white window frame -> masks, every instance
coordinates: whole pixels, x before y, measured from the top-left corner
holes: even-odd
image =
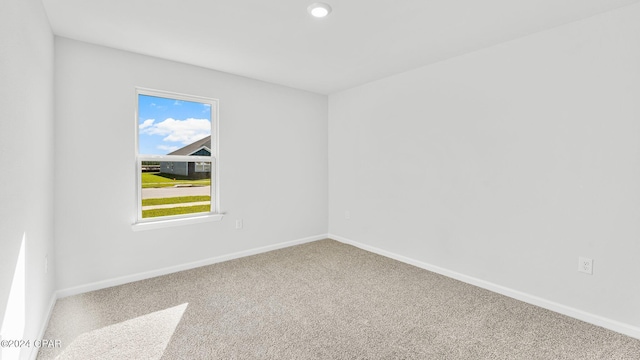
[[[219,174],[219,118],[218,99],[172,92],[135,87],[135,156],[136,190],[135,215],[133,226],[133,230],[143,230],[210,221],[222,220],[223,214],[220,209]],[[143,155],[139,153],[139,121],[138,117],[139,103],[139,95],[143,95],[208,104],[211,106],[211,143],[210,156]],[[141,177],[143,161],[203,162],[211,162],[211,211],[206,213],[199,213],[146,218],[142,218],[142,182]]]

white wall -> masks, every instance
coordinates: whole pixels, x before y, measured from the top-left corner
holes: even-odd
[[[1,162],[0,203],[0,324],[5,339],[16,338],[16,334],[23,333],[18,339],[36,339],[46,318],[54,286],[53,270],[45,274],[44,267],[45,253],[49,255],[52,264],[53,244],[53,69],[54,44],[53,37],[40,0],[9,0],[0,10],[0,158]],[[12,294],[11,290],[21,245],[25,238],[24,266],[17,270],[16,280],[24,274],[24,280],[16,283]],[[13,358],[16,354],[8,354],[5,348],[5,359]],[[21,356],[26,357],[30,349],[26,349]]]
[[[57,287],[62,289],[192,262],[255,248],[327,233],[327,97],[232,75],[56,37],[56,204],[56,223]],[[220,182],[222,211],[228,213],[222,221],[145,231],[133,232],[131,226],[135,201],[134,140],[135,86],[216,98],[220,100]],[[244,219],[244,230],[235,230],[235,219]]]
[[[329,164],[330,233],[371,246],[633,326],[640,326],[640,260],[640,123],[640,5],[634,5],[581,21],[331,95],[329,99]],[[594,276],[577,273],[578,255],[594,258]],[[344,211],[351,211],[351,220],[345,220]]]

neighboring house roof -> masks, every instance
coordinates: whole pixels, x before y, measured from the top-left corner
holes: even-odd
[[[201,149],[205,149],[211,155],[211,136],[206,136],[208,137],[203,138],[170,153],[167,155],[191,155],[201,150]]]

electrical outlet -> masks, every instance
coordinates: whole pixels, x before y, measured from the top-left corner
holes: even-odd
[[[238,230],[243,228],[243,221],[242,219],[238,219],[237,221],[236,219],[236,229],[238,229]]]
[[[345,211],[345,219],[348,220],[351,218],[350,211]]]
[[[589,274],[593,274],[593,259],[583,257],[579,257],[579,264],[578,271],[581,272]]]

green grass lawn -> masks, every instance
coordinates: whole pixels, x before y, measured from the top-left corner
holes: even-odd
[[[160,217],[165,216],[211,212],[211,204],[204,205],[182,206],[194,202],[211,201],[211,197],[207,195],[201,196],[187,196],[163,198],[142,199],[142,206],[148,206],[170,204],[180,204],[175,207],[156,209],[142,210],[142,218]],[[166,175],[158,173],[145,173],[141,173],[142,184],[142,188],[154,188],[171,187],[182,184],[190,184],[194,186],[211,186],[211,179],[192,180],[176,175]]]
[[[162,205],[167,204],[180,204],[185,203],[207,201],[211,201],[211,196],[183,196],[181,197],[160,198],[142,199],[142,206]]]
[[[178,175],[171,175],[171,178],[167,175],[162,175],[159,173],[149,173],[145,172],[141,174],[142,188],[151,188],[172,187],[179,184],[190,184],[196,186],[211,186],[211,179],[190,180]]]
[[[195,206],[188,206],[160,209],[142,210],[142,217],[144,218],[157,217],[166,216],[186,214],[210,212],[210,205],[197,205]]]

